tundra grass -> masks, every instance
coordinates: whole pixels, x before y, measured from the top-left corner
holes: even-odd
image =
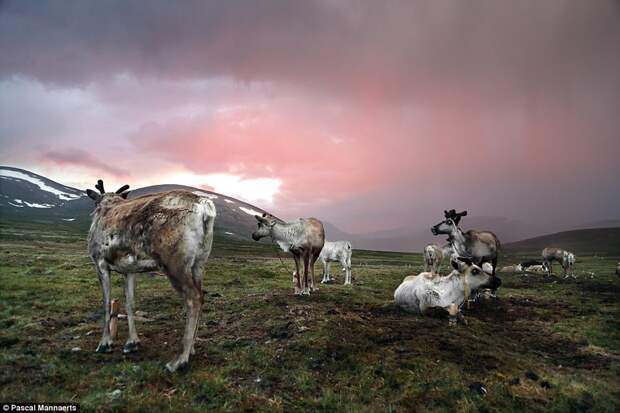
[[[345,287],[337,265],[331,265],[338,279],[309,297],[294,297],[291,283],[292,261],[283,255],[283,265],[272,246],[217,239],[204,277],[205,299],[196,346],[189,370],[169,375],[163,367],[178,351],[185,320],[179,298],[164,277],[143,275],[137,281],[136,306],[146,320],[137,324],[142,346],[138,353],[123,355],[120,350],[127,335],[126,321],[119,320],[119,334],[112,354],[94,354],[101,330],[101,292],[83,240],[37,240],[37,234],[29,233],[27,242],[13,236],[0,240],[0,401],[79,402],[83,411],[292,411],[359,412],[496,411],[617,412],[620,408],[620,369],[619,280],[614,274],[614,259],[580,257],[575,270],[595,273],[568,279],[505,275],[497,300],[480,301],[463,310],[469,323],[449,329],[447,317],[439,311],[426,318],[404,313],[392,304],[392,292],[405,276],[421,271],[421,255],[355,251],[353,257],[354,287]],[[122,276],[113,276],[113,297],[124,300]],[[472,390],[478,382],[487,389],[484,395]],[[517,262],[518,258],[503,257],[501,265]]]

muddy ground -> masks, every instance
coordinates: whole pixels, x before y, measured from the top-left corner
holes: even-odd
[[[480,301],[463,310],[469,324],[449,328],[447,316],[439,310],[424,318],[403,312],[392,304],[392,292],[405,276],[421,270],[421,255],[355,251],[353,261],[354,287],[344,287],[339,273],[337,283],[321,286],[319,292],[309,297],[293,297],[290,278],[291,262],[281,263],[271,247],[250,248],[221,242],[208,265],[204,283],[207,293],[194,355],[189,370],[171,375],[162,368],[178,349],[184,317],[179,300],[164,277],[144,276],[137,281],[136,306],[146,320],[137,323],[142,346],[138,353],[123,355],[120,350],[127,335],[126,321],[119,321],[119,335],[111,355],[94,354],[101,328],[101,292],[83,242],[71,242],[0,240],[0,399],[11,401],[78,401],[84,411],[153,411],[171,409],[187,411],[343,411],[359,412],[466,411],[620,411],[620,279],[614,275],[615,258],[579,257],[577,279],[535,276],[504,275],[498,299]],[[122,277],[115,276],[113,297],[123,299]],[[503,257],[501,265],[517,262],[521,257]]]

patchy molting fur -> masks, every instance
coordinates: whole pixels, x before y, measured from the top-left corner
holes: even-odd
[[[326,283],[332,281],[333,279],[330,274],[330,262],[339,262],[345,272],[345,278],[344,285],[349,285],[352,283],[351,268],[352,247],[350,241],[325,241],[323,248],[318,259],[322,262],[323,268],[323,278],[321,283]]]
[[[282,221],[271,215],[263,214],[263,216],[255,215],[258,225],[257,230],[252,234],[252,238],[257,241],[264,237],[270,237],[283,251],[292,253],[297,268],[294,274],[294,290],[296,295],[309,295],[310,291],[317,290],[314,286],[314,265],[320,254],[325,242],[325,232],[322,224],[317,218],[303,218],[287,223]],[[303,263],[304,272],[300,271]]]
[[[429,308],[443,308],[449,312],[451,325],[455,323],[457,317],[463,319],[459,309],[468,298],[471,291],[489,283],[492,278],[490,264],[486,264],[483,269],[474,264],[468,264],[458,260],[452,261],[453,271],[444,277],[428,272],[423,272],[416,276],[407,276],[395,291],[394,298],[397,305],[406,310],[419,314],[424,314]]]
[[[134,273],[157,271],[165,273],[173,286],[183,297],[188,316],[183,341],[183,350],[176,359],[166,365],[169,371],[174,371],[187,363],[192,352],[201,308],[203,303],[202,278],[212,247],[214,221],[217,213],[213,201],[186,191],[173,191],[164,193],[151,194],[127,200],[114,193],[104,193],[97,201],[88,237],[88,249],[97,271],[104,293],[104,306],[106,311],[103,334],[97,352],[110,352],[112,343],[109,330],[110,280],[110,270],[127,275],[127,312],[130,330],[130,336],[123,351],[133,351],[139,342],[133,319],[132,312]]]
[[[569,276],[570,273],[574,278],[573,267],[575,260],[575,256],[571,253],[562,249],[553,247],[548,247],[543,249],[542,253],[541,253],[543,261],[546,267],[548,276],[552,274],[553,270],[552,266],[554,261],[558,262],[561,266],[563,270],[563,275],[565,278]]]
[[[472,259],[478,266],[485,262],[491,262],[494,276],[497,268],[498,251],[500,247],[500,243],[496,235],[489,231],[468,230],[467,232],[462,231],[450,217],[431,228],[433,235],[445,234],[449,235],[449,240],[455,252],[460,256]]]

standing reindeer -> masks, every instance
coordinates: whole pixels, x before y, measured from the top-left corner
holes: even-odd
[[[100,193],[88,189],[87,194],[96,204],[88,237],[88,251],[95,266],[103,292],[103,302],[105,313],[102,337],[96,350],[99,354],[111,352],[113,339],[110,333],[111,270],[126,276],[126,306],[129,331],[129,337],[123,348],[124,353],[137,351],[139,343],[133,311],[135,273],[158,271],[165,273],[176,291],[183,297],[187,315],[182,352],[165,366],[171,373],[186,365],[193,351],[203,299],[202,278],[212,247],[214,222],[217,212],[212,201],[187,191],[174,191],[147,195],[127,200],[129,186],[125,185],[115,192],[105,192],[103,183],[100,179],[96,186]]]
[[[255,215],[258,225],[257,230],[252,234],[252,238],[257,241],[264,237],[271,237],[273,241],[277,243],[283,251],[292,253],[296,267],[293,281],[295,295],[309,295],[311,291],[316,290],[314,286],[314,265],[320,254],[325,242],[325,233],[322,223],[314,218],[301,218],[292,222],[286,223],[271,215],[265,213],[261,216]],[[302,275],[301,266],[303,261],[304,270]]]
[[[462,257],[470,258],[476,264],[480,266],[485,262],[490,262],[492,266],[492,276],[495,276],[500,242],[494,233],[487,231],[470,230],[466,232],[462,231],[450,214],[446,213],[450,217],[430,228],[433,235],[445,234],[449,236],[448,240],[452,245],[455,253]],[[466,215],[466,211],[460,214]],[[499,282],[495,284],[499,287]]]

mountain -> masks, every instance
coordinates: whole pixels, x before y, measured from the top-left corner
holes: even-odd
[[[81,224],[83,227],[85,221],[89,221],[89,214],[93,206],[92,202],[83,191],[63,185],[31,172],[16,168],[0,166],[0,217],[7,220],[16,220],[63,223],[73,226]]]
[[[578,255],[599,255],[620,256],[620,227],[613,228],[594,228],[566,231],[550,234],[506,244],[503,251],[510,253],[519,253],[528,254],[539,256],[543,248],[548,247],[557,247],[571,251]]]
[[[11,167],[0,166],[0,217],[5,220],[28,222],[55,223],[85,229],[90,225],[90,214],[94,208],[94,202],[86,196],[84,191],[63,185],[41,176],[25,170]],[[179,185],[156,185],[132,190],[129,195],[130,198],[152,193],[183,189],[208,197],[214,202],[217,210],[217,216],[215,226],[216,233],[233,238],[251,240],[250,235],[256,228],[255,214],[259,215],[267,211],[234,198],[210,191]]]

